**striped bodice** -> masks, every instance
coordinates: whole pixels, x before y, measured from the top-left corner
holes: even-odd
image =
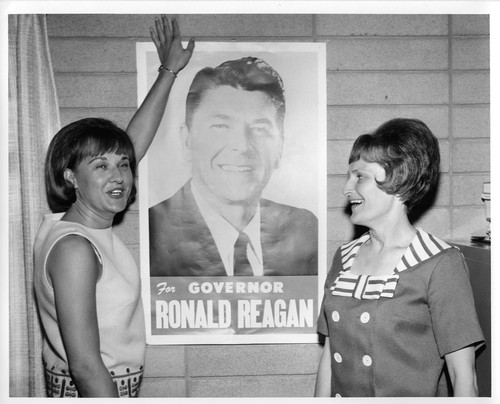
[[[399,273],[424,261],[445,250],[452,247],[443,241],[435,237],[421,229],[417,229],[417,233],[405,252],[401,259],[394,269],[392,274],[375,276],[371,275],[361,275],[351,274],[350,270],[359,249],[371,236],[368,232],[359,238],[341,246],[342,265],[343,269],[333,283],[330,289],[333,295],[351,297],[359,299],[367,299],[392,298],[396,289],[399,278]]]

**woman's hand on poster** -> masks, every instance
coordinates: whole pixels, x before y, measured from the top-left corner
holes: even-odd
[[[181,41],[181,37],[179,27],[175,18],[171,18],[171,27],[168,20],[168,19],[164,14],[160,18],[156,18],[154,27],[150,27],[150,31],[151,37],[157,49],[161,64],[176,74],[187,65],[192,55],[195,45],[194,38],[190,38],[187,47],[183,48]]]

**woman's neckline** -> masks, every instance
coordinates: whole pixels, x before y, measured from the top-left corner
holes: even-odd
[[[408,250],[415,241],[417,237],[420,230],[417,228],[415,228],[415,233],[410,243],[404,247],[402,247],[403,251],[399,258],[393,267],[390,271],[378,274],[364,273],[358,273],[352,271],[352,267],[358,255],[359,251],[363,245],[371,239],[371,235],[369,231],[359,238],[364,239],[360,245],[355,248],[354,253],[353,259],[351,264],[348,269],[343,269],[343,272],[348,273],[352,275],[357,277],[364,276],[380,278],[386,277],[390,277],[398,273],[397,268],[405,256]]]

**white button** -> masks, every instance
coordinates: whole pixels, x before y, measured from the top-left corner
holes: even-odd
[[[369,355],[365,355],[364,357],[363,355],[362,361],[364,365],[368,367],[372,365],[372,359]]]
[[[334,354],[334,358],[337,363],[341,363],[342,361],[342,356],[337,352],[335,353]]]
[[[332,318],[334,322],[338,322],[340,318],[339,313],[338,311],[333,311],[332,314]]]
[[[363,312],[360,318],[360,319],[362,323],[368,323],[370,319],[370,314],[367,312]]]
[[[336,395],[335,393],[335,397],[339,398],[342,397],[338,392]]]

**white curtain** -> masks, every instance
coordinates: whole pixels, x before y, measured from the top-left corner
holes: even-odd
[[[41,332],[34,299],[33,282],[33,264],[32,251],[34,239],[43,215],[49,212],[45,196],[43,174],[44,158],[50,138],[60,127],[59,112],[49,50],[45,15],[9,15],[9,69],[8,73],[9,89],[9,219],[9,339],[10,344],[9,393],[10,397],[45,396],[41,355]]]

